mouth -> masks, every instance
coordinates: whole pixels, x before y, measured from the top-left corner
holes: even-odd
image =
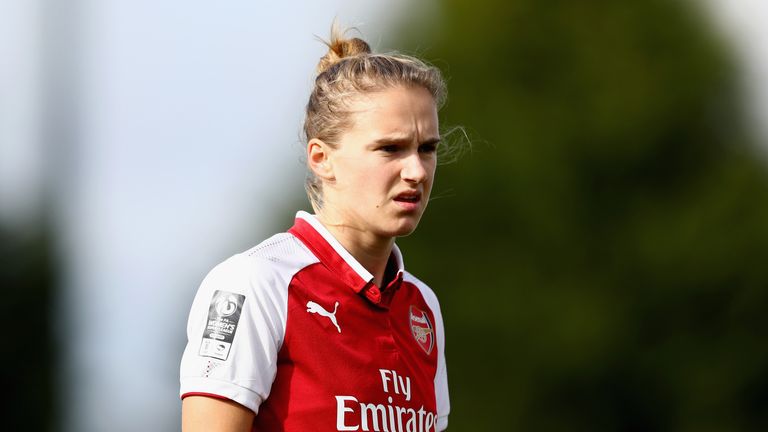
[[[405,203],[410,203],[414,204],[420,202],[421,198],[421,193],[414,191],[412,192],[404,192],[399,194],[394,197],[394,201]]]

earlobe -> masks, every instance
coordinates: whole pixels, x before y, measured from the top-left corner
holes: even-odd
[[[332,165],[330,161],[330,154],[331,148],[326,143],[319,139],[313,138],[307,143],[307,162],[308,166],[316,176],[325,180],[329,181],[334,179]]]

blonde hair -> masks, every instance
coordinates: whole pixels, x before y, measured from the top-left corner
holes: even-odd
[[[372,93],[399,86],[417,86],[425,88],[433,97],[438,109],[444,104],[446,96],[446,86],[440,70],[417,58],[399,53],[376,54],[371,52],[371,48],[364,40],[357,38],[344,39],[344,32],[335,20],[332,25],[330,41],[323,41],[328,47],[328,52],[321,58],[317,67],[317,76],[307,104],[303,131],[306,142],[314,138],[320,139],[332,148],[336,148],[338,140],[344,131],[352,126],[351,112],[348,105],[361,95]],[[319,209],[323,206],[322,185],[309,168],[305,184],[308,197],[314,208]]]

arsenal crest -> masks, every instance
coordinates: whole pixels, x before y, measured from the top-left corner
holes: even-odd
[[[412,305],[410,308],[410,323],[413,336],[420,347],[424,350],[427,355],[431,353],[434,347],[435,340],[434,335],[434,329],[426,313]]]

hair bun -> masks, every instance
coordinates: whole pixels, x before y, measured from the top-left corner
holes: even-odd
[[[371,53],[371,48],[365,41],[359,38],[344,39],[344,35],[345,31],[340,28],[335,20],[331,29],[331,37],[330,41],[323,41],[329,48],[328,52],[321,58],[317,68],[317,73],[321,74],[329,68],[340,61],[345,58]]]

